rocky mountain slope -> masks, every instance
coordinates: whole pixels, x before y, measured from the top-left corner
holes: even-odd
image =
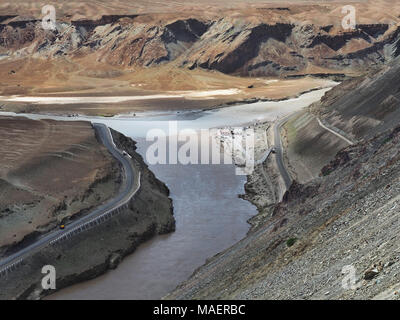
[[[319,116],[329,125],[337,128],[347,135],[350,139],[357,140],[367,139],[388,129],[392,128],[398,124],[400,119],[400,60],[397,58],[389,64],[378,70],[373,71],[365,75],[353,80],[346,81],[327,94],[320,102],[313,105],[310,109],[311,112]]]
[[[86,18],[77,19],[66,13],[57,20],[56,30],[43,30],[40,18],[19,15],[11,12],[0,17],[0,52],[2,58],[17,59],[25,57],[63,59],[76,59],[80,57],[91,57],[92,61],[128,68],[137,67],[149,67],[172,63],[189,69],[200,68],[247,76],[280,76],[313,73],[352,73],[364,70],[374,64],[381,64],[399,54],[399,28],[397,19],[384,14],[375,20],[368,19],[365,13],[370,11],[371,2],[367,2],[362,8],[356,30],[342,30],[341,23],[343,17],[337,5],[297,5],[292,3],[287,7],[250,8],[246,10],[226,10],[223,14],[217,10],[206,13],[193,12],[169,13],[103,15],[97,18]]]
[[[381,68],[375,68],[365,75],[349,80],[344,81],[333,90],[329,91],[319,102],[315,103],[302,113],[291,118],[285,126],[284,134],[287,148],[287,166],[291,169],[293,177],[300,182],[306,182],[318,176],[322,167],[340,150],[348,145],[348,141],[333,134],[321,126],[319,122],[332,129],[350,141],[368,140],[378,134],[395,127],[400,122],[400,97],[399,80],[400,62],[399,57]]]
[[[261,209],[262,219],[252,219],[256,223],[246,238],[231,248],[211,259],[188,280],[166,298],[189,298],[284,299],[400,299],[400,291],[399,203],[400,177],[400,128],[397,121],[391,121],[396,115],[396,108],[391,114],[387,112],[387,101],[392,101],[391,95],[396,95],[397,87],[396,77],[398,73],[398,64],[394,64],[373,75],[342,84],[327,94],[323,102],[312,108],[330,120],[330,115],[340,116],[343,129],[347,128],[349,119],[374,120],[380,115],[381,122],[360,121],[361,124],[377,124],[370,130],[350,130],[349,135],[360,138],[360,142],[342,149],[321,171],[320,176],[304,184],[294,183],[279,204]],[[344,95],[351,100],[346,102]]]

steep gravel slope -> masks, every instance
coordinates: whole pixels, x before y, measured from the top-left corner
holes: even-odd
[[[400,60],[397,58],[382,69],[373,71],[366,75],[352,80],[346,81],[327,94],[319,103],[314,104],[311,108],[311,112],[321,117],[330,125],[337,128],[346,134],[352,139],[358,140],[372,137],[376,134],[391,128],[398,124],[400,119]]]
[[[387,298],[399,298],[399,293],[392,287],[400,282],[400,256],[399,237],[400,199],[398,195],[400,188],[400,127],[373,139],[342,150],[331,163],[322,170],[322,176],[305,185],[293,184],[281,203],[271,210],[269,216],[257,225],[245,239],[226,251],[213,258],[166,298],[191,299],[227,298],[242,299],[366,299],[374,297],[385,292]],[[342,289],[343,276],[342,269],[349,264],[356,269],[356,281],[354,289]]]

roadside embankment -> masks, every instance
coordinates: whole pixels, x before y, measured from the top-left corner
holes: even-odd
[[[282,190],[281,180],[274,156],[270,149],[273,145],[273,138],[270,133],[271,133],[273,126],[270,122],[260,123],[250,126],[255,131],[255,160],[256,164],[252,173],[247,176],[247,181],[244,186],[245,190],[245,194],[239,196],[243,199],[248,201],[257,207],[258,214],[247,221],[251,224],[252,228],[256,228],[259,222],[267,218],[270,214],[270,208],[279,201]],[[265,158],[266,153],[269,155],[265,161],[261,163],[259,163],[261,159]]]
[[[348,146],[347,142],[320,126],[316,117],[305,110],[304,111],[296,114],[288,120],[282,128],[281,134],[284,144],[284,157],[286,166],[290,172],[291,176],[299,183],[304,183],[318,177],[323,166],[324,166],[332,160],[338,151]]]

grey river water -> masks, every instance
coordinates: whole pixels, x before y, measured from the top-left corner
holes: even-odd
[[[243,194],[246,177],[235,175],[234,165],[155,165],[149,167],[159,179],[166,183],[170,190],[174,206],[174,214],[176,221],[176,232],[163,236],[159,236],[143,244],[131,255],[124,260],[118,268],[96,279],[67,288],[49,297],[51,299],[159,299],[185,280],[209,258],[234,244],[245,236],[249,228],[247,220],[257,213],[255,207],[237,196]],[[150,128],[162,128],[168,132],[168,120],[179,120],[179,129],[190,128],[197,130],[218,127],[243,125],[257,121],[273,121],[292,112],[297,111],[320,99],[329,88],[305,94],[298,98],[279,102],[264,102],[224,108],[212,111],[176,114],[137,119],[119,117],[111,119],[93,119],[82,117],[83,119],[104,123],[137,141],[139,154],[145,155],[147,143],[144,138]],[[64,120],[78,120],[50,116],[48,118]],[[32,118],[47,118],[46,116],[26,115]]]
[[[235,175],[234,167],[227,165],[181,165],[158,165],[150,167],[158,178],[166,182],[171,191],[174,207],[174,214],[176,221],[176,232],[169,235],[159,236],[143,245],[133,254],[125,259],[118,269],[94,280],[65,289],[51,298],[60,299],[158,299],[173,289],[181,282],[188,278],[195,268],[203,264],[206,259],[225,249],[245,236],[248,229],[247,219],[256,214],[256,209],[249,203],[238,198],[238,194],[242,194],[245,178]],[[144,150],[145,143],[141,142],[139,146],[140,151]]]

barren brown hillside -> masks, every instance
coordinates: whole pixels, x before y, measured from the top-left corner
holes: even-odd
[[[119,178],[119,168],[106,148],[99,144],[89,123],[81,122],[73,122],[37,121],[20,118],[10,118],[2,117],[0,121],[0,193],[0,254],[4,254],[11,245],[15,245],[28,235],[33,236],[57,227],[61,223],[65,223],[70,217],[93,207],[113,196],[119,188],[115,181]]]
[[[179,66],[210,68],[227,73],[239,72],[247,75],[268,74],[265,69],[262,73],[256,65],[245,66],[239,59],[268,58],[272,61],[259,62],[283,63],[281,67],[288,67],[278,74],[294,71],[318,72],[307,65],[332,68],[332,64],[323,63],[317,59],[336,59],[369,48],[373,52],[378,50],[373,46],[381,46],[381,42],[395,32],[400,21],[400,4],[385,0],[369,1],[351,1],[350,4],[356,8],[356,30],[343,30],[341,21],[345,15],[341,9],[350,2],[338,1],[273,1],[239,0],[214,2],[209,0],[193,1],[129,1],[125,0],[103,1],[17,1],[0,3],[0,53],[3,59],[17,50],[13,58],[34,55],[43,57],[68,56],[85,56],[94,52],[93,61],[109,63],[113,65],[149,67],[177,60]],[[56,6],[58,29],[49,33],[42,29],[40,22],[43,16],[40,9],[48,3]],[[264,45],[271,47],[268,51]]]
[[[85,113],[96,108],[95,114],[110,114],[115,107],[120,111],[132,111],[163,108],[180,109],[183,101],[188,108],[212,107],[227,101],[257,98],[283,98],[323,86],[312,81],[307,85],[288,91],[283,87],[282,92],[277,95],[273,84],[265,81],[271,78],[295,78],[309,75],[340,80],[348,76],[358,75],[388,62],[400,54],[400,5],[384,1],[351,2],[357,9],[357,27],[353,30],[342,30],[342,7],[349,3],[326,1],[291,1],[287,2],[241,1],[211,3],[207,1],[142,2],[117,0],[112,2],[100,1],[76,1],[52,2],[57,8],[56,30],[44,30],[41,23],[41,2],[6,2],[0,5],[0,92],[1,96],[57,94],[125,95],[171,94],[170,91],[238,89],[241,94],[219,97],[205,95],[206,99],[180,99],[173,101],[150,101],[130,103],[128,107],[112,106],[97,108],[92,105],[70,109]],[[31,104],[3,109],[21,111],[39,111]]]

